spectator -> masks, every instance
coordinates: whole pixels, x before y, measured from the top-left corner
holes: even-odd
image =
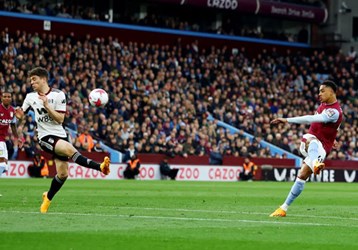
[[[348,53],[347,58],[348,62],[355,63],[357,56],[357,52],[356,52],[354,47],[352,46],[351,45],[350,51]]]
[[[123,173],[124,177],[124,178],[129,179],[135,179],[135,177],[139,174],[140,168],[140,160],[138,159],[136,154],[133,154],[130,160],[128,161],[127,166]]]
[[[44,156],[43,157],[40,153],[36,153],[33,159],[33,164],[29,165],[28,170],[30,176],[33,177],[46,177],[49,175],[49,171],[47,161]]]
[[[94,142],[93,138],[89,132],[89,127],[87,126],[85,126],[83,133],[78,137],[78,141],[83,149],[91,153],[94,146]]]
[[[257,167],[257,165],[252,161],[250,157],[246,157],[244,161],[243,168],[243,172],[240,173],[240,179],[243,180],[247,181],[251,181],[253,180],[256,173]]]
[[[222,165],[223,163],[223,155],[221,151],[220,151],[218,146],[214,144],[212,147],[212,150],[210,151],[209,160],[209,164],[212,165]]]
[[[34,158],[37,152],[38,152],[42,149],[41,148],[38,142],[37,136],[35,135],[34,137],[26,136],[26,140],[24,142],[22,150],[24,150],[28,158]]]
[[[32,137],[34,136],[36,127],[36,122],[34,121],[32,116],[31,115],[27,115],[26,118],[25,126],[27,129],[26,133],[30,135]]]
[[[103,148],[101,146],[100,141],[97,140],[93,149],[93,152],[104,152]]]
[[[132,157],[134,157],[132,156],[137,154],[137,149],[135,148],[135,144],[133,140],[129,140],[126,150],[124,152],[122,162],[126,162],[132,158]]]
[[[297,37],[297,41],[303,43],[308,43],[309,41],[309,33],[306,27],[304,25],[298,33]]]
[[[160,166],[160,172],[162,176],[164,176],[168,177],[172,180],[175,180],[178,173],[179,169],[175,168],[171,168],[168,162],[168,158],[166,156],[161,162],[159,168]]]

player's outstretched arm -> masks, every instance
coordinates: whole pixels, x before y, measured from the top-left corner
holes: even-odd
[[[277,118],[271,121],[271,124],[287,123],[306,124],[310,124],[314,122],[322,122],[320,123],[327,122],[335,122],[338,118],[338,111],[331,111],[333,112],[332,115],[328,116],[326,112],[322,112],[321,114],[309,115],[295,117],[289,118]]]
[[[278,124],[283,123],[284,124],[288,122],[286,118],[277,118],[273,120],[272,119],[271,124]]]

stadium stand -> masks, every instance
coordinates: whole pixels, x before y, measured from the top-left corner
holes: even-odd
[[[188,15],[188,7],[179,5],[166,4],[167,1],[151,1],[117,1],[115,4],[116,10],[111,19],[108,10],[110,7],[107,1],[62,1],[39,1],[35,2],[24,0],[20,1],[4,1],[0,6],[0,10],[21,13],[41,15],[82,20],[87,20],[111,22],[127,24],[179,30],[212,33],[233,36],[237,36],[269,39],[296,42],[309,43],[309,33],[306,25],[301,22],[290,22],[286,24],[286,20],[281,20],[279,23],[263,17],[257,17],[251,19],[249,15],[226,12],[217,19],[216,11],[204,9],[197,6],[191,6],[195,10],[200,11],[201,15]],[[276,1],[277,4],[289,4],[286,6],[309,6],[318,9],[325,9],[325,4],[321,1],[316,1],[313,4],[308,1],[290,1]],[[290,27],[291,32],[284,29],[284,27]],[[138,6],[145,6],[139,9]]]
[[[35,66],[43,66],[51,71],[50,81],[53,87],[63,89],[68,95],[68,112],[66,123],[75,146],[84,127],[90,127],[93,138],[100,142],[102,149],[110,150],[118,161],[122,160],[120,152],[128,154],[129,145],[134,145],[130,152],[153,153],[164,153],[172,156],[207,155],[215,143],[225,155],[284,158],[297,156],[300,138],[305,130],[305,126],[294,125],[290,127],[270,127],[269,122],[273,117],[300,115],[314,111],[317,104],[317,85],[323,80],[329,78],[340,84],[338,97],[342,103],[345,118],[339,138],[341,149],[330,154],[330,159],[358,159],[357,126],[357,91],[358,87],[356,59],[339,51],[316,49],[299,51],[310,46],[286,38],[261,34],[246,33],[239,29],[234,32],[213,30],[212,19],[206,18],[199,24],[179,11],[180,7],[175,7],[176,13],[171,13],[172,6],[162,4],[158,13],[149,3],[141,14],[128,7],[132,1],[122,1],[133,18],[120,12],[113,21],[130,24],[139,29],[156,32],[158,28],[142,28],[142,26],[161,27],[180,30],[177,34],[194,36],[195,31],[220,33],[228,36],[217,35],[229,43],[230,38],[246,41],[241,48],[231,50],[226,46],[208,47],[197,41],[187,43],[180,39],[175,43],[160,44],[127,41],[124,36],[83,36],[76,34],[61,35],[49,32],[24,31],[5,28],[1,31],[0,52],[1,65],[0,88],[10,87],[16,95],[15,106],[21,105],[24,95],[32,89],[26,79],[27,70]],[[20,13],[49,16],[49,21],[74,19],[106,21],[103,10],[109,12],[106,3],[96,10],[85,1],[69,5],[67,1],[62,4],[46,4],[44,0],[35,5],[30,1],[3,1],[0,9]],[[103,109],[97,109],[90,106],[87,100],[89,90],[99,87],[104,88],[111,96],[111,102]],[[286,0],[279,3],[296,4],[325,8],[321,1],[296,1]],[[28,139],[34,134],[34,120],[29,118],[24,125],[23,130]],[[253,50],[248,46],[260,40],[270,45]],[[275,42],[261,38],[269,38],[287,40],[292,42]],[[217,39],[216,35],[201,32],[201,36]],[[276,49],[276,45],[288,46],[286,51]],[[205,16],[213,13],[209,10],[202,10]],[[251,40],[234,35],[256,37]],[[236,22],[235,27],[243,28],[246,24],[240,25]],[[233,16],[227,12],[225,17]],[[228,20],[222,19],[222,25]]]
[[[77,39],[71,36],[67,37],[44,33],[42,34],[19,31],[11,33],[5,28],[1,33],[1,63],[0,88],[10,87],[16,95],[14,105],[20,105],[26,93],[31,89],[26,77],[27,71],[34,66],[43,66],[51,70],[50,81],[53,87],[65,90],[68,95],[68,114],[65,126],[75,126],[76,133],[86,125],[90,127],[92,136],[114,149],[124,152],[133,143],[137,152],[156,153],[165,153],[171,155],[207,155],[213,143],[224,149],[225,155],[264,157],[287,157],[270,152],[269,148],[260,146],[261,139],[296,154],[300,137],[304,132],[305,126],[280,127],[276,128],[270,127],[269,122],[274,116],[301,115],[315,109],[318,83],[325,78],[331,78],[340,84],[338,96],[342,103],[346,119],[342,126],[338,139],[342,146],[340,151],[334,151],[328,158],[333,159],[358,159],[357,136],[357,77],[354,63],[341,53],[331,54],[317,50],[308,56],[288,50],[283,54],[276,51],[273,46],[272,51],[263,50],[254,57],[247,56],[245,48],[235,53],[224,48],[201,49],[199,44],[180,44],[176,46],[149,44],[125,43],[113,37]],[[87,99],[88,91],[96,87],[104,88],[111,96],[111,100],[105,109],[98,109],[90,106]],[[257,140],[251,141],[240,133],[232,134],[217,125],[218,120],[253,135]],[[31,124],[26,123],[23,129],[25,135],[30,133]],[[206,118],[210,113],[214,119],[210,121]]]

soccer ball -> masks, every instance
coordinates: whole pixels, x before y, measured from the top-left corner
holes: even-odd
[[[100,107],[104,107],[108,102],[109,98],[107,93],[105,90],[101,89],[98,88],[91,91],[89,95],[89,102],[91,106]]]

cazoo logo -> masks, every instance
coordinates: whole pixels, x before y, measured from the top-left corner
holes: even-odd
[[[236,0],[207,0],[207,6],[209,7],[223,9],[229,9],[233,10],[237,9],[238,5],[238,1]]]
[[[328,169],[324,169],[320,174],[315,176],[314,174],[311,175],[308,180],[312,182],[358,182],[356,170],[344,170]],[[281,169],[276,168],[273,170],[273,174],[272,179],[276,181],[294,181],[298,175],[299,169],[292,168],[292,169],[285,168]]]

